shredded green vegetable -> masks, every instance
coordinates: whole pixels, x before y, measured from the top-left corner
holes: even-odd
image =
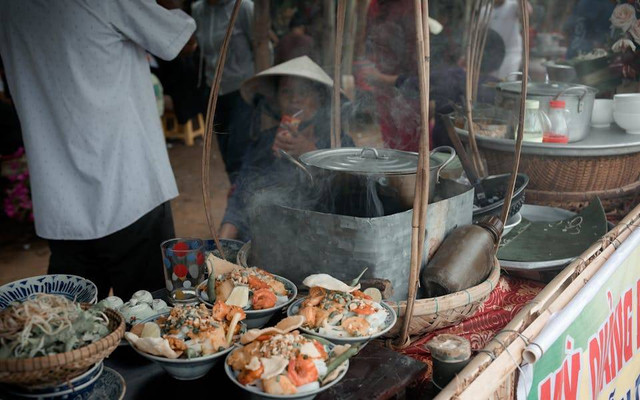
[[[84,310],[79,305],[59,295],[39,293],[21,303],[14,303],[0,312],[0,359],[19,358],[29,358],[67,352],[84,346],[100,339],[109,333],[108,324],[108,318],[99,306]]]

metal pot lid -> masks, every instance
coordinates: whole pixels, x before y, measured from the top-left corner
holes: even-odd
[[[597,93],[596,89],[588,86],[561,82],[550,82],[546,83],[542,82],[530,82],[527,86],[527,95],[540,96],[554,96],[562,92],[567,91],[563,96],[571,96],[580,97],[585,93],[581,90],[572,90],[568,91],[566,90],[577,88],[583,89],[589,92]],[[521,93],[521,87],[522,85],[521,81],[515,81],[511,82],[503,82],[497,85],[500,90],[512,93]]]
[[[418,153],[389,149],[377,149],[365,147],[366,148],[346,148],[319,150],[306,153],[300,156],[300,161],[307,165],[329,170],[361,173],[368,174],[374,173],[391,174],[415,174],[417,170],[418,158]]]

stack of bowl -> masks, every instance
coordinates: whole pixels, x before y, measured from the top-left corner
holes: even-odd
[[[90,396],[96,383],[102,374],[104,368],[102,360],[92,366],[85,372],[80,375],[58,384],[48,385],[32,385],[27,387],[4,385],[0,386],[2,391],[19,398],[45,400],[54,399],[58,400],[73,399],[85,399]]]
[[[640,93],[629,93],[625,94],[618,94],[614,96],[613,115],[615,122],[629,134],[640,134]]]

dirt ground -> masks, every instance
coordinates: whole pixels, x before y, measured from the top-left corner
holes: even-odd
[[[201,162],[203,146],[201,140],[197,140],[194,146],[185,146],[181,141],[175,141],[168,144],[168,151],[180,193],[179,197],[172,201],[172,208],[176,233],[177,237],[210,237],[203,204],[201,178]],[[3,219],[0,231],[0,285],[22,278],[46,273],[50,253],[46,241],[36,236],[32,225],[14,223]],[[224,213],[229,184],[218,148],[212,150],[212,183],[211,204],[213,217],[218,225]],[[381,147],[380,133],[375,125],[368,124],[361,127],[354,127],[350,131],[357,146]]]

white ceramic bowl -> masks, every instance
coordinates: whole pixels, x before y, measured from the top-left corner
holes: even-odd
[[[131,346],[138,354],[156,363],[172,377],[178,380],[193,380],[198,379],[204,376],[228,353],[235,348],[234,343],[228,348],[210,355],[187,359],[173,359],[152,355],[139,350],[135,346]],[[141,321],[141,323],[153,321],[160,316]],[[160,315],[169,315],[167,313]],[[239,323],[244,326],[243,322]],[[243,332],[245,329],[241,329]]]
[[[617,103],[614,102],[613,107],[613,112],[631,113],[633,114],[640,113],[640,100],[636,101],[631,101],[627,102]]]
[[[47,293],[61,295],[72,301],[95,304],[97,301],[97,286],[91,281],[76,275],[56,274],[44,275],[27,278],[9,283],[0,287],[0,310],[6,308],[10,303],[15,301],[20,302],[37,293]]]
[[[629,134],[640,134],[640,113],[635,114],[631,113],[624,113],[615,111],[613,112],[615,122]]]
[[[514,227],[521,223],[522,219],[522,214],[518,213],[513,216],[507,220],[507,222],[504,227],[503,232],[503,237],[507,235]]]
[[[626,93],[622,94],[618,94],[614,95],[613,99],[616,104],[628,102],[640,102],[640,93]]]
[[[613,120],[613,100],[607,99],[595,99],[591,119],[591,126],[598,128],[605,128],[609,126]]]
[[[397,314],[389,305],[384,302],[380,302],[381,306],[387,311],[387,317],[383,324],[383,328],[378,332],[370,336],[357,337],[329,335],[319,333],[313,330],[301,327],[300,330],[311,335],[318,336],[336,344],[349,344],[353,345],[368,342],[368,341],[379,337],[383,335],[393,328],[397,320]],[[304,300],[304,297],[295,301],[287,310],[287,316],[293,316],[298,314],[301,304]]]
[[[275,399],[280,400],[311,400],[317,396],[320,393],[328,389],[339,382],[347,373],[349,365],[349,361],[347,359],[347,368],[339,374],[337,378],[323,386],[315,390],[291,395],[275,395],[266,393],[253,386],[247,386],[242,384],[238,381],[234,372],[225,360],[224,368],[227,375],[232,382],[247,392],[252,400],[271,400]],[[333,342],[330,347],[333,348]]]
[[[275,278],[284,284],[289,293],[288,300],[284,303],[268,309],[260,310],[244,310],[246,314],[246,319],[243,321],[248,329],[259,328],[263,327],[275,314],[289,306],[295,299],[297,295],[297,288],[295,284],[285,278],[275,275],[274,276]],[[196,294],[200,301],[209,307],[213,307],[213,304],[209,302],[206,292],[203,288],[206,288],[208,279],[196,287]]]

